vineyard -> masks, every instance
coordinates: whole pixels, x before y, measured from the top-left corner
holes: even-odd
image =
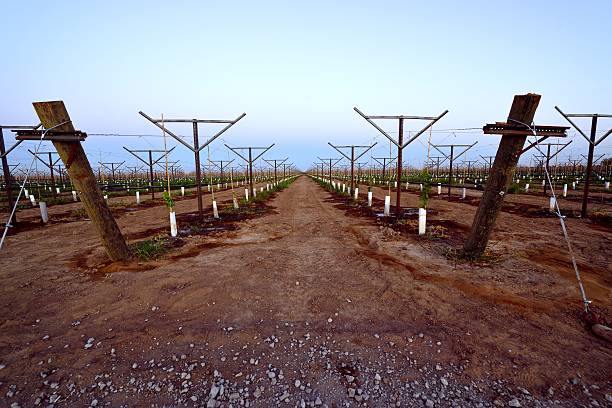
[[[300,2],[128,1],[58,1],[3,2],[0,134],[0,408],[147,408],[592,408],[612,406],[612,83],[609,79],[612,62],[612,2],[464,1]]]
[[[477,406],[571,406],[576,400],[608,402],[610,343],[606,319],[611,310],[609,253],[611,201],[609,159],[591,166],[591,181],[580,163],[541,164],[514,167],[483,253],[476,256],[465,251],[500,161],[467,161],[445,171],[439,158],[423,169],[397,165],[397,157],[354,166],[372,146],[332,146],[349,161],[342,167],[339,159],[325,159],[302,172],[283,159],[265,159],[269,147],[229,147],[244,166],[232,166],[233,160],[210,160],[199,175],[180,169],[170,158],[173,148],[127,151],[138,159],[135,164],[103,163],[88,172],[89,162],[71,163],[63,154],[62,140],[73,130],[41,132],[35,128],[20,134],[53,141],[66,168],[57,167],[51,150],[47,170],[4,178],[4,215],[14,214],[5,228],[0,266],[4,279],[1,375],[7,401],[20,401],[25,405],[136,405],[268,406],[283,404],[302,406],[334,406],[338,403],[380,406]],[[564,230],[571,230],[571,248],[560,233],[559,219]],[[32,159],[44,162],[40,151],[32,151]],[[581,215],[585,196],[589,213]],[[268,168],[253,166],[259,158]],[[148,173],[137,162],[149,163]],[[563,358],[550,359],[562,349]]]

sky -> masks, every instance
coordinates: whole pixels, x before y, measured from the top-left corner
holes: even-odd
[[[31,102],[47,100],[64,100],[76,128],[91,134],[83,144],[92,161],[136,163],[123,148],[163,149],[162,133],[138,114],[139,109],[154,117],[216,119],[232,119],[245,112],[246,116],[204,151],[203,160],[239,159],[223,146],[275,146],[263,157],[288,160],[304,170],[317,158],[340,157],[327,143],[367,145],[376,142],[372,156],[389,156],[389,141],[352,110],[355,106],[369,115],[413,115],[436,116],[446,110],[450,112],[433,127],[431,142],[441,144],[479,142],[463,157],[472,160],[495,153],[500,138],[471,129],[506,119],[514,95],[534,92],[542,95],[535,122],[548,125],[567,124],[554,109],[555,104],[570,113],[612,113],[612,28],[609,23],[612,9],[611,1],[383,1],[377,2],[312,0],[307,2],[131,1],[6,1],[1,6],[0,40],[2,55],[0,82],[0,125],[38,124]],[[426,159],[428,135],[422,135],[404,151],[406,164],[419,165]],[[558,156],[561,161],[587,152],[587,142],[571,131],[572,144]],[[193,155],[181,145],[176,148],[172,155],[186,171],[194,168]],[[26,149],[32,142],[11,152],[9,162],[26,167],[30,159]],[[168,125],[169,129],[191,141],[191,126]],[[214,125],[200,125],[200,138],[207,139],[220,128]],[[612,136],[598,147],[596,153],[612,155]],[[379,121],[382,128],[396,133],[397,121]],[[424,126],[417,120],[405,124],[407,134]],[[599,121],[601,132],[612,127],[612,119]],[[11,145],[11,135],[5,130],[6,144]],[[589,123],[582,120],[579,124],[588,131]],[[145,136],[104,136],[100,134]]]

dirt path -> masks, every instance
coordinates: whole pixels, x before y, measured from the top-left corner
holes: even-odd
[[[102,256],[94,235],[81,223],[64,224],[21,234],[28,239],[10,242],[0,261],[1,277],[0,392],[5,402],[31,406],[39,397],[43,405],[72,406],[104,405],[273,406],[285,401],[287,406],[355,406],[364,403],[370,406],[474,406],[495,402],[506,406],[515,398],[524,406],[554,406],[571,406],[594,399],[603,405],[611,391],[609,372],[612,356],[609,346],[586,333],[575,317],[575,289],[555,273],[520,260],[507,260],[493,268],[456,265],[418,240],[402,238],[364,218],[346,216],[327,192],[306,177],[302,177],[273,200],[274,214],[246,221],[239,230],[189,239],[189,243],[156,263],[154,269],[144,270],[118,265],[105,275],[93,274],[90,269]],[[136,232],[156,223],[159,216],[154,209],[142,211],[145,222],[128,217],[119,220],[123,231]]]

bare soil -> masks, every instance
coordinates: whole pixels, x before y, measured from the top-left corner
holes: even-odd
[[[0,292],[0,404],[75,406],[137,406],[325,406],[507,406],[514,398],[524,406],[582,406],[596,401],[600,406],[611,405],[612,345],[592,335],[580,320],[581,302],[567,250],[556,218],[527,216],[506,210],[499,217],[488,262],[472,264],[449,257],[467,234],[476,209],[475,205],[433,197],[430,201],[430,232],[419,238],[408,226],[400,230],[385,226],[375,215],[329,193],[308,178],[302,176],[286,190],[277,194],[261,214],[206,234],[183,234],[181,244],[156,260],[109,263],[89,222],[73,220],[24,230],[10,237],[0,256],[1,287]],[[609,260],[611,228],[574,218],[566,220],[588,295],[605,317],[612,311],[612,271]],[[157,206],[124,213],[117,220],[123,232],[132,241],[163,232],[167,227],[167,209]],[[179,228],[195,210],[195,199],[178,202]],[[386,190],[374,187],[376,212],[381,211]],[[402,205],[417,207],[418,194],[406,193]],[[220,192],[218,200],[228,202],[232,195]]]

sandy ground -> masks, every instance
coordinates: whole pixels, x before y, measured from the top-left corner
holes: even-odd
[[[272,200],[269,214],[243,222],[238,229],[202,236],[183,236],[184,244],[156,261],[109,265],[88,221],[67,221],[22,231],[10,238],[0,260],[1,275],[0,404],[75,406],[358,406],[579,406],[612,404],[612,347],[589,333],[579,322],[580,299],[556,218],[527,216],[503,211],[491,244],[495,260],[483,266],[458,262],[445,255],[444,248],[455,248],[466,234],[476,209],[474,205],[432,198],[430,205],[432,226],[444,226],[447,232],[439,239],[399,233],[376,223],[374,217],[361,216],[306,177],[302,177]],[[610,229],[584,220],[567,219],[588,295],[607,316],[612,308],[612,272],[609,261]],[[165,230],[167,211],[161,206],[120,214],[118,224],[130,240]],[[177,213],[195,211],[195,199],[178,202]],[[417,194],[405,194],[406,205],[417,205]],[[375,197],[382,200],[386,190],[375,188]]]

